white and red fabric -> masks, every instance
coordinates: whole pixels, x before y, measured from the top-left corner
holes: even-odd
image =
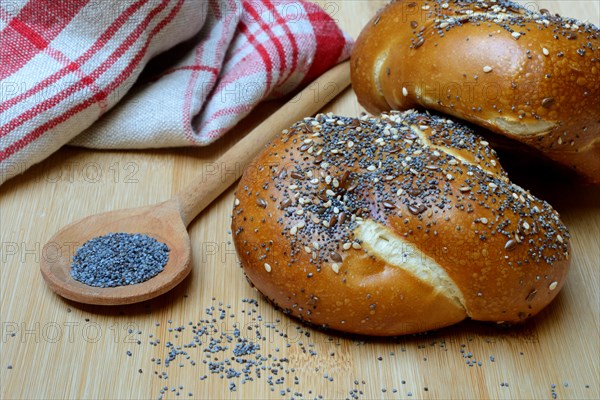
[[[139,0],[135,1],[105,0],[40,0],[18,1],[0,2],[0,184],[46,157],[67,143],[94,148],[140,148],[206,145],[221,137],[263,100],[290,93],[349,56],[353,41],[339,29],[333,19],[315,4],[302,0]]]

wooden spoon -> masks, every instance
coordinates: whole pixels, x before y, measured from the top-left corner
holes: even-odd
[[[227,188],[240,178],[242,172],[275,135],[302,118],[314,114],[350,84],[349,63],[345,62],[335,67],[316,80],[264,121],[225,153],[215,162],[232,173],[201,176],[170,200],[150,206],[107,212],[87,217],[73,223],[60,230],[44,245],[41,263],[41,273],[52,290],[63,297],[82,303],[102,305],[118,305],[135,303],[159,296],[179,284],[191,272],[190,257],[190,239],[186,227],[197,215]],[[116,232],[145,234],[164,243],[170,248],[169,259],[163,271],[151,279],[139,284],[107,288],[89,286],[73,279],[70,273],[71,259],[79,247],[92,238]]]

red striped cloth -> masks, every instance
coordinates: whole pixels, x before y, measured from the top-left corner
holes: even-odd
[[[143,0],[131,1],[109,0],[36,0],[22,1],[0,2],[0,184],[42,160],[67,143],[94,148],[138,148],[206,145],[221,137],[263,100],[289,94],[349,56],[352,41],[320,7],[304,0]]]

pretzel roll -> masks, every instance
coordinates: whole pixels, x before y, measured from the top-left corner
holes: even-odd
[[[288,313],[312,324],[353,333],[383,336],[413,333],[439,328],[470,318],[485,321],[520,322],[536,314],[554,298],[564,283],[569,263],[569,233],[551,206],[510,182],[492,149],[469,129],[442,118],[408,111],[358,119],[325,115],[304,119],[277,137],[245,171],[237,189],[232,222],[234,242],[243,268],[250,282],[269,299]]]
[[[372,114],[392,109],[405,110],[412,108],[430,109],[461,118],[539,150],[547,157],[579,173],[589,182],[600,184],[600,30],[594,25],[552,15],[547,10],[531,11],[511,1],[476,0],[399,0],[382,9],[362,31],[355,45],[351,61],[353,87],[361,104]]]

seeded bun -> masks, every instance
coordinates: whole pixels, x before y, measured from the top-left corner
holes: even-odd
[[[420,108],[434,110],[458,117],[515,140],[540,151],[548,158],[579,173],[589,182],[600,184],[600,30],[594,25],[552,15],[546,10],[534,12],[510,1],[399,0],[390,4],[374,17],[361,33],[356,43],[351,59],[352,84],[360,103],[370,112],[376,114],[390,109],[401,110]]]
[[[263,294],[287,313],[313,324],[351,333],[384,336],[405,334],[435,329],[456,323],[468,317],[481,321],[520,322],[538,313],[554,298],[563,285],[569,264],[569,233],[551,206],[510,182],[492,149],[469,129],[446,119],[411,111],[358,119],[323,115],[301,121],[277,137],[245,172],[237,188],[232,223],[234,242],[247,278]]]

